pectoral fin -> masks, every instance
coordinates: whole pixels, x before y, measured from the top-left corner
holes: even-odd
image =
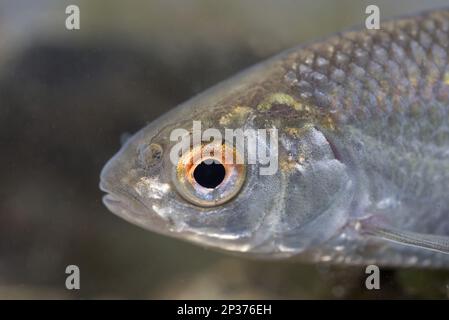
[[[376,225],[366,224],[362,224],[361,231],[367,234],[404,245],[413,246],[429,250],[437,251],[442,253],[449,254],[449,237],[429,234],[424,234],[406,231],[394,228]]]

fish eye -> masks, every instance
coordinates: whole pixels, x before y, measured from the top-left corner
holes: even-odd
[[[173,178],[174,185],[181,196],[192,204],[204,207],[213,207],[224,203],[228,201],[238,194],[244,183],[246,175],[246,168],[242,160],[243,159],[236,149],[231,147],[224,142],[219,144],[213,144],[203,145],[193,148],[179,158],[177,166],[174,167]]]
[[[221,184],[225,177],[226,169],[223,164],[222,164],[216,160],[209,159],[204,161],[197,165],[193,171],[193,176],[196,182],[200,185],[205,188],[215,188]]]

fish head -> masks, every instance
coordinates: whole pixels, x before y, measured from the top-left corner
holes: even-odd
[[[296,115],[300,110],[293,97],[279,92],[283,88],[262,89],[261,79],[274,78],[273,74],[267,75],[255,70],[248,75],[243,75],[188,101],[154,121],[130,138],[118,153],[107,163],[101,174],[101,189],[108,193],[104,198],[104,203],[112,212],[133,223],[155,232],[223,250],[271,258],[295,255],[320,245],[335,235],[346,222],[353,193],[353,186],[348,167],[337,157],[325,132],[331,132],[330,127],[309,117]],[[201,141],[195,144],[195,125],[200,126]],[[242,149],[236,145],[239,132],[246,139]],[[181,141],[188,141],[187,148],[183,145]],[[217,130],[222,136],[216,138]]]

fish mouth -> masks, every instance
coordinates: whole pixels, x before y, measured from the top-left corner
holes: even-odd
[[[124,212],[128,209],[125,203],[126,201],[122,198],[127,196],[122,194],[122,192],[117,192],[116,188],[112,181],[116,180],[112,173],[114,169],[114,158],[109,161],[103,168],[100,175],[100,181],[99,186],[100,190],[106,193],[102,199],[104,205],[112,212],[120,216],[124,216]]]
[[[99,186],[100,190],[106,193],[103,197],[102,200],[103,204],[112,212],[121,216],[122,216],[124,211],[127,210],[123,200],[120,200],[111,189],[105,181],[105,180],[101,179],[100,181],[100,185]]]
[[[110,194],[107,194],[103,196],[102,200],[104,205],[111,211],[115,213],[118,211],[122,211],[127,209],[126,208],[124,205],[123,201],[117,199],[117,198]]]
[[[106,193],[102,199],[103,203],[110,211],[123,217],[130,208],[126,204],[127,201],[132,201],[134,197],[130,197],[122,192],[117,192],[116,188],[112,188],[106,181],[102,176],[99,186],[99,189]],[[143,205],[140,201],[139,203]],[[147,209],[145,205],[146,210]]]
[[[152,231],[159,233],[166,234],[169,228],[169,223],[158,215],[158,214],[145,203],[135,195],[123,188],[111,186],[107,179],[104,179],[102,174],[102,178],[100,181],[99,188],[107,194],[103,196],[102,201],[108,210],[123,219],[131,223]]]

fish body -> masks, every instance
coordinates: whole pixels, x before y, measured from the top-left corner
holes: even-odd
[[[408,266],[449,267],[449,152],[449,10],[440,10],[381,23],[380,30],[359,30],[340,33],[323,41],[288,50],[200,94],[159,118],[134,135],[108,163],[101,173],[101,190],[108,192],[103,201],[111,211],[131,222],[153,231],[228,251],[265,258],[295,258],[303,261],[354,264],[370,264]],[[174,129],[183,128],[192,136],[192,121],[200,121],[203,129],[277,129],[277,171],[270,175],[260,175],[261,163],[224,166],[225,178],[218,187],[205,189],[199,186],[191,169],[170,160],[170,151],[177,142],[170,138]],[[272,143],[257,146],[268,152]]]

